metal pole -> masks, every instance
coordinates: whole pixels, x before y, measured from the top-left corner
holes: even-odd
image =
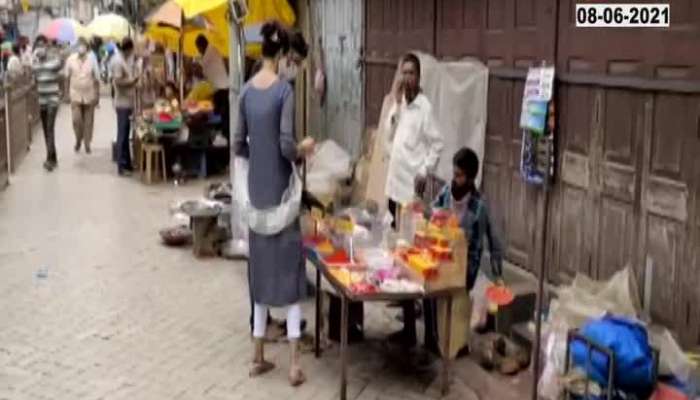
[[[237,190],[234,179],[235,175],[235,156],[231,142],[232,137],[235,133],[238,125],[239,96],[244,80],[244,61],[245,41],[241,25],[242,21],[235,20],[235,14],[233,10],[237,10],[237,0],[229,0],[229,7],[231,19],[229,33],[229,130],[231,133],[229,140],[230,152],[230,164],[229,169],[231,182],[233,191]],[[231,255],[241,257],[247,257],[247,250],[246,235],[239,225],[240,211],[236,201],[232,201],[231,208],[231,232],[232,236],[230,244]]]
[[[9,106],[8,85],[4,85],[4,90],[5,122],[6,142],[7,162],[8,184],[11,183],[12,161],[11,150],[10,130],[10,126],[9,119],[10,119]]]
[[[555,149],[556,121],[554,126],[549,128],[552,142],[551,146],[552,154],[548,155],[547,164],[543,189],[544,191],[544,218],[542,240],[542,260],[539,267],[538,286],[535,315],[536,319],[534,359],[533,372],[533,386],[532,399],[538,400],[538,395],[539,375],[541,366],[542,318],[545,273],[547,260],[547,241],[549,218],[549,207],[551,195],[551,184],[550,179],[552,179],[551,170],[555,161],[553,160]],[[556,104],[556,95],[553,93],[550,104]]]

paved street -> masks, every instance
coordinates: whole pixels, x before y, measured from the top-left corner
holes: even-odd
[[[114,112],[106,100],[98,111],[92,155],[74,154],[68,107],[61,108],[57,124],[59,168],[50,174],[41,169],[45,147],[38,131],[30,151],[6,191],[0,193],[0,399],[324,399],[336,399],[339,372],[337,348],[331,347],[319,361],[306,354],[303,359],[309,382],[297,390],[287,385],[287,347],[281,343],[270,346],[267,354],[279,367],[266,377],[250,379],[247,372],[252,348],[248,333],[248,304],[244,264],[218,259],[203,261],[194,259],[190,251],[167,249],[160,244],[157,231],[169,221],[167,206],[175,200],[200,196],[204,184],[144,186],[135,179],[117,177],[111,160],[110,143],[115,131]],[[403,359],[387,356],[384,343],[372,339],[365,344],[352,347],[349,392],[352,399],[417,399],[438,397],[434,383],[435,367],[418,372],[405,366]],[[367,334],[371,339],[397,327],[386,307],[370,307],[366,313]],[[474,398],[471,391],[456,377],[451,398]],[[46,278],[37,277],[38,270],[47,269]],[[307,303],[305,313],[311,320],[311,309]]]

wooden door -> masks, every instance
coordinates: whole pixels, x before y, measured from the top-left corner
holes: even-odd
[[[366,68],[365,75],[365,98],[366,126],[376,126],[379,118],[384,97],[390,90],[398,61],[403,54],[411,50],[417,50],[429,53],[434,53],[435,37],[434,21],[435,15],[435,2],[422,0],[365,0],[365,50],[364,63]]]
[[[698,244],[691,221],[695,221],[694,207],[697,203],[696,159],[698,155],[698,123],[700,119],[700,97],[674,93],[659,93],[645,98],[645,128],[644,163],[641,192],[640,239],[638,255],[648,257],[652,264],[652,276],[646,277],[641,270],[638,275],[651,281],[651,315],[653,319],[675,329],[685,344],[697,344],[697,320],[700,315],[696,300],[698,264],[694,264],[691,253],[697,251]]]
[[[574,8],[581,1],[563,0],[559,13],[557,70],[561,80],[558,184],[554,192],[551,213],[552,221],[550,278],[560,280],[561,276],[581,272],[598,279],[605,279],[626,266],[633,266],[641,291],[645,278],[651,281],[650,310],[653,319],[675,330],[685,344],[697,344],[700,312],[697,308],[697,255],[698,239],[695,221],[698,185],[697,168],[700,85],[700,52],[691,50],[700,42],[700,3],[689,0],[673,1],[671,29],[581,29],[574,26]],[[645,276],[647,259],[653,265],[650,276]]]

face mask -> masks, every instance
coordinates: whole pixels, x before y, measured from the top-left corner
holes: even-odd
[[[284,79],[290,81],[294,81],[298,73],[298,67],[296,64],[285,59],[280,61],[279,68],[279,75]]]
[[[87,53],[87,47],[85,45],[81,45],[78,47],[78,51],[80,55],[83,55]]]

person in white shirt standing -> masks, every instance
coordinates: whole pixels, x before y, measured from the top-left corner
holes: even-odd
[[[94,120],[94,111],[99,102],[99,69],[96,58],[89,49],[86,39],[80,38],[78,42],[78,51],[70,55],[66,62],[65,72],[70,99],[73,125],[76,141],[74,149],[77,153],[84,143],[86,154],[91,152],[91,143]]]
[[[205,35],[201,34],[197,37],[195,44],[202,57],[200,61],[205,78],[214,86],[215,92],[213,98],[214,112],[221,117],[222,127],[222,133],[228,142],[230,138],[230,128],[229,89],[229,82],[227,64],[225,60],[214,46],[210,45]]]
[[[395,101],[389,112],[386,147],[386,151],[390,157],[385,192],[389,202],[389,209],[395,221],[399,215],[400,207],[413,201],[416,186],[423,186],[429,173],[435,172],[444,144],[442,136],[434,119],[431,103],[420,88],[420,60],[413,54],[409,53],[403,57],[400,66],[401,77],[393,89]]]
[[[402,206],[414,201],[416,191],[422,192],[428,175],[436,169],[444,144],[443,139],[434,118],[431,103],[421,90],[420,85],[421,72],[419,58],[410,52],[404,56],[400,64],[401,77],[395,84],[393,91],[395,102],[390,109],[385,132],[387,132],[386,150],[390,157],[385,192],[388,199],[388,207],[394,219],[394,229]],[[391,338],[399,341],[408,348],[413,347],[417,342],[415,324],[405,323],[403,330],[394,334]],[[401,302],[405,321],[415,321],[416,313],[414,301]]]

